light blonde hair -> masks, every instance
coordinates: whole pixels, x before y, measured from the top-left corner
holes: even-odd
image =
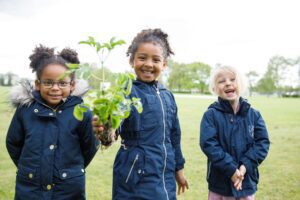
[[[239,71],[235,68],[231,66],[219,66],[215,68],[211,71],[209,87],[209,89],[212,94],[218,95],[215,91],[216,84],[217,78],[220,74],[225,72],[229,72],[233,74],[234,74],[235,78],[237,82],[237,94],[240,96],[245,92],[246,86],[242,76]]]

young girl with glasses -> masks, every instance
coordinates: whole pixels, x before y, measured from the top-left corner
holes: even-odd
[[[55,53],[53,48],[49,48],[41,45],[35,48],[33,54],[29,57],[31,61],[30,66],[36,74],[35,89],[33,89],[27,84],[23,84],[13,90],[12,97],[12,102],[17,107],[8,131],[6,141],[6,145],[10,156],[17,168],[15,199],[85,199],[85,169],[88,165],[98,150],[99,142],[93,134],[92,119],[92,115],[90,111],[86,112],[82,121],[77,121],[73,115],[74,106],[82,102],[81,96],[86,92],[87,87],[79,87],[81,90],[76,89],[74,72],[66,76],[67,67],[67,63],[80,63],[77,54],[74,50],[67,48],[63,49],[60,53]]]

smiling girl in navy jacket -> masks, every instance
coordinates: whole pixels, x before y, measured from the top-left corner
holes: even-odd
[[[207,171],[207,177],[209,192],[208,200],[233,200],[237,198],[241,200],[252,200],[256,191],[259,177],[258,171],[258,167],[266,157],[268,152],[270,143],[265,123],[261,115],[258,111],[251,107],[247,100],[241,97],[243,86],[240,76],[235,68],[229,67],[220,67],[216,69],[211,77],[211,82],[210,86],[212,91],[218,95],[218,100],[209,106],[208,110],[205,112],[201,122],[200,133],[200,145],[202,150],[208,158]]]
[[[74,50],[67,48],[63,49],[60,53],[55,54],[53,48],[48,48],[41,45],[35,48],[33,53],[30,57],[31,62],[30,66],[36,74],[35,89],[32,89],[29,84],[24,84],[14,90],[12,97],[12,101],[17,107],[8,131],[6,141],[7,149],[11,158],[18,169],[17,173],[16,182],[15,199],[34,200],[52,199],[81,200],[85,199],[85,169],[88,165],[96,153],[99,146],[99,142],[93,134],[92,121],[92,115],[90,111],[86,112],[82,121],[77,121],[73,115],[74,106],[82,102],[81,96],[88,88],[75,86],[75,76],[73,73],[64,77],[67,67],[67,63],[79,63],[77,54]],[[80,92],[77,88],[82,88]]]
[[[179,194],[188,188],[188,184],[184,176],[183,171],[185,161],[182,154],[181,147],[181,133],[177,113],[177,108],[174,97],[171,92],[157,81],[162,71],[166,69],[168,56],[173,53],[170,47],[167,39],[168,35],[163,32],[159,29],[148,29],[140,32],[133,40],[128,49],[128,54],[130,57],[130,63],[135,71],[137,78],[133,83],[132,89],[130,97],[140,98],[143,105],[143,112],[140,114],[133,108],[130,116],[122,124],[119,129],[119,133],[122,139],[120,148],[115,159],[113,175],[113,200],[143,199],[176,200],[176,182],[177,180]]]

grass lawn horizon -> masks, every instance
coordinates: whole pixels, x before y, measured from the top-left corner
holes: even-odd
[[[266,123],[271,141],[270,150],[266,160],[259,167],[260,177],[257,192],[254,199],[263,200],[300,200],[300,98],[282,98],[258,96],[248,98],[251,105],[255,108],[260,111]],[[182,149],[186,162],[184,172],[191,188],[184,193],[178,196],[178,200],[206,200],[208,192],[206,179],[206,158],[200,149],[199,144],[199,138],[200,120],[207,107],[215,100],[210,98],[193,98],[188,95],[175,95],[179,110],[179,117],[182,133]],[[116,153],[120,145],[120,137],[111,147],[103,151],[99,150],[96,156],[86,170],[86,194],[88,200],[111,200],[112,173],[113,163]],[[14,196],[16,169],[7,152],[5,145],[5,139],[8,127],[14,112],[13,108],[9,106],[8,97],[9,88],[5,87],[0,87],[0,114],[1,118],[0,129],[0,200],[11,200]]]

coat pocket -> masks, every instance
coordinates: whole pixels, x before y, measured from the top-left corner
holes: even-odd
[[[141,115],[142,122],[141,123],[142,130],[151,130],[156,128],[159,124],[161,119],[161,115],[162,111],[161,104],[155,95],[146,95],[143,104],[143,111]]]
[[[72,168],[67,168],[58,170],[59,174],[55,174],[53,181],[55,189],[56,192],[55,192],[54,196],[51,197],[54,199],[84,199],[85,193],[85,170],[80,166],[76,166]]]
[[[209,184],[213,185],[216,188],[221,188],[225,185],[229,185],[227,184],[230,183],[230,179],[225,176],[223,172],[215,168],[211,165],[210,168],[209,177],[208,175],[208,180]]]
[[[37,168],[31,168],[26,166],[26,167],[22,165],[18,165],[17,176],[17,180],[19,181],[23,181],[38,185],[39,183],[39,176],[37,172],[38,171]]]
[[[243,182],[243,188],[255,188],[258,183],[259,177],[259,173],[257,168],[254,168],[251,174],[247,173],[246,174],[245,178]]]
[[[77,167],[73,168],[63,169],[59,170],[59,178],[62,180],[68,179],[80,176],[82,176],[86,173],[85,172],[84,168],[80,167]]]
[[[135,148],[131,148],[133,149],[121,150],[121,151],[117,157],[115,164],[114,171],[115,175],[119,181],[118,182],[123,184],[130,185],[132,186],[137,184],[143,176],[144,172],[145,158],[144,154],[142,150]]]

